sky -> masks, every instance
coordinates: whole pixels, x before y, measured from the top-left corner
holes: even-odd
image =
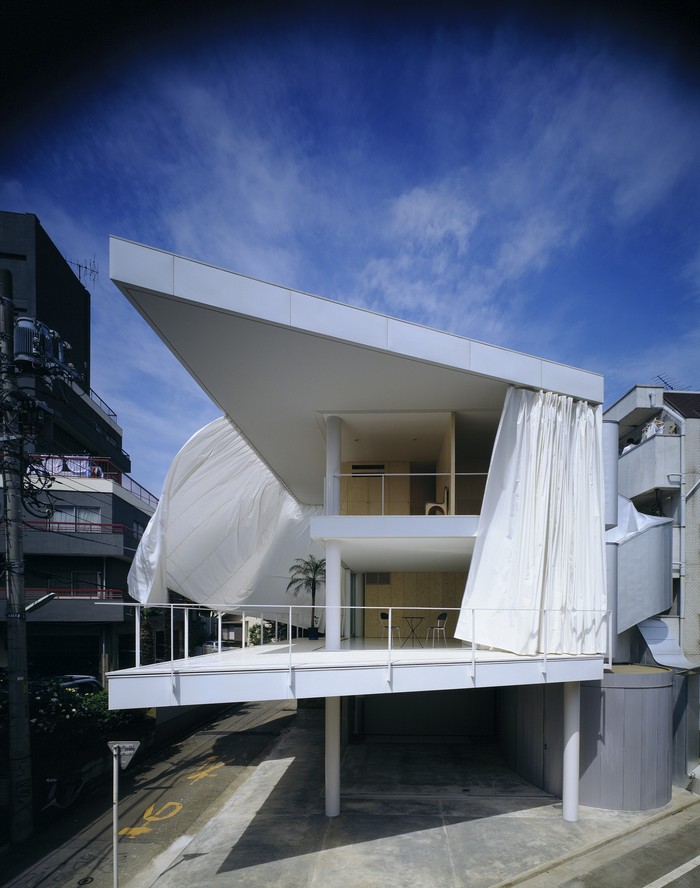
[[[607,407],[636,384],[667,382],[677,388],[700,389],[700,83],[697,6],[690,0],[646,6],[622,3],[606,14],[604,4],[490,3],[353,3],[159,4],[104,1],[98,21],[92,3],[42,4],[7,2],[0,73],[0,210],[35,213],[64,256],[76,262],[97,261],[99,277],[85,282],[92,294],[92,387],[118,414],[135,479],[158,495],[171,459],[190,436],[219,412],[109,280],[108,235],[116,235],[289,287],[604,374]]]

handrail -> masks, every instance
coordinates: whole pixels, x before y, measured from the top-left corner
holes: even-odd
[[[402,478],[444,478],[457,480],[461,478],[488,478],[488,472],[415,472],[401,473],[378,471],[353,471],[333,474],[333,478],[339,481],[343,479],[362,479],[377,478],[381,479],[381,515],[386,515],[386,484],[385,479]],[[436,488],[436,497],[440,495]],[[444,486],[449,488],[447,481]],[[346,501],[346,507],[351,504]]]
[[[46,518],[28,521],[23,521],[23,525],[31,530],[50,531],[55,529],[59,532],[69,533],[98,533],[121,534],[127,536],[132,536],[135,540],[139,540],[143,534],[143,531],[136,531],[132,528],[120,523],[111,523],[72,521],[58,521],[52,518]]]
[[[307,629],[300,622],[304,613],[311,610],[312,606],[300,604],[256,605],[246,604],[245,609],[234,607],[212,610],[211,606],[186,603],[144,603],[124,602],[124,607],[134,607],[139,616],[135,621],[135,631],[139,632],[143,623],[142,610],[165,610],[170,612],[170,635],[174,642],[174,624],[177,612],[183,612],[183,620],[193,609],[216,619],[217,650],[220,654],[223,649],[223,614],[242,616],[243,624],[242,647],[250,646],[245,637],[246,620],[260,622],[260,640],[255,646],[270,644],[287,647],[291,684],[293,671],[292,650],[294,643],[304,639],[297,631]],[[532,654],[519,655],[525,659],[542,658],[544,676],[547,672],[548,662],[557,652],[548,650],[549,632],[554,616],[567,621],[573,615],[590,615],[589,620],[605,628],[605,649],[595,653],[604,656],[609,665],[612,650],[611,615],[610,610],[573,609],[563,612],[559,609],[509,608],[507,612],[538,615],[538,624],[543,626],[544,649]],[[381,612],[386,611],[389,615],[386,644],[387,660],[387,682],[391,683],[392,667],[400,660],[404,660],[415,648],[406,649],[408,636],[398,648],[394,648],[392,627],[399,624],[394,622],[396,613],[401,611],[434,613],[445,611],[458,616],[464,612],[462,608],[439,606],[342,605],[341,611]],[[477,641],[468,643],[456,639],[464,649],[464,662],[471,666],[471,679],[475,679],[477,660],[476,651],[483,646]],[[275,639],[266,643],[264,629],[266,622],[287,625],[286,639]],[[501,613],[504,609],[488,608],[467,608],[471,618],[472,639],[477,638],[477,616],[486,613]],[[375,644],[382,639],[374,636],[358,636],[369,643],[368,650],[382,650]],[[322,614],[329,606],[315,604],[315,611]],[[137,666],[141,666],[138,638],[135,647],[137,654]],[[168,662],[181,657],[172,657],[172,644]],[[313,654],[322,652],[326,649],[321,645]],[[410,636],[423,646],[418,636]],[[286,614],[286,619],[279,619],[279,614]],[[183,655],[187,659],[190,655],[187,649]],[[265,611],[272,615],[265,620]],[[189,637],[189,626],[185,634]]]
[[[57,587],[53,585],[45,587],[25,587],[25,597],[27,601],[32,601],[40,598],[50,593],[54,593],[57,599],[66,600],[81,600],[120,601],[127,594],[124,590],[113,588],[83,588]],[[0,586],[0,600],[4,600],[7,594],[5,586]]]
[[[109,417],[116,421],[117,419],[117,413],[94,391],[91,387],[89,390],[89,396],[102,410]]]
[[[158,498],[121,469],[108,458],[77,455],[40,454],[31,456],[34,463],[41,462],[46,470],[54,477],[77,477],[111,481],[117,484],[154,508],[158,505]]]

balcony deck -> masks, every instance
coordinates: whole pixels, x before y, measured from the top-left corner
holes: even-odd
[[[602,654],[581,656],[544,654],[520,656],[502,651],[475,649],[454,640],[436,647],[388,647],[387,640],[354,638],[342,640],[340,651],[325,650],[325,642],[300,639],[208,654],[123,670],[108,674],[110,708],[131,708],[355,695],[538,684],[602,679],[605,659]]]

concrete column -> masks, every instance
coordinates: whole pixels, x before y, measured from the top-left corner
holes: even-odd
[[[326,650],[340,650],[341,634],[341,602],[342,592],[341,543],[337,540],[326,540],[326,641],[325,646]]]
[[[340,697],[325,697],[325,812],[328,817],[338,816],[340,812],[340,753],[341,749],[340,736]]]
[[[337,416],[328,416],[326,420],[326,477],[325,500],[325,515],[338,515],[340,511],[340,480],[339,476],[341,469],[341,440],[342,420]]]
[[[562,796],[563,820],[571,822],[578,821],[579,778],[580,764],[580,684],[576,682],[568,682],[564,684],[563,765]]]

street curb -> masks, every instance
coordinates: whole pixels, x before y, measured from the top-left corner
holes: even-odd
[[[497,883],[493,884],[490,888],[510,888],[521,884],[532,878],[541,875],[582,857],[587,854],[605,847],[619,840],[630,836],[649,826],[682,812],[696,805],[700,805],[700,797],[695,797],[687,800],[673,801],[669,804],[674,806],[669,810],[664,810],[633,826],[605,839],[595,842],[551,860]]]

